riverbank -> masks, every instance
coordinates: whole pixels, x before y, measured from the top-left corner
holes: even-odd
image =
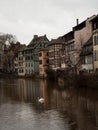
[[[63,89],[59,88],[57,82],[55,82],[55,84],[52,82],[47,83],[42,80],[35,81],[35,79],[32,83],[32,79],[20,79],[22,78],[16,79],[9,79],[4,78],[0,79],[0,130],[5,130],[7,127],[7,130],[18,130],[32,130],[33,127],[34,129],[35,130],[49,130],[49,129],[54,130],[66,130],[64,129],[68,128],[71,130],[76,130],[78,129],[85,130],[85,128],[88,130],[95,130],[95,127],[98,126],[98,119],[96,115],[98,112],[98,90],[85,88],[67,88],[69,87]],[[42,104],[38,102],[38,97],[43,97],[44,99],[44,103]],[[90,127],[92,129],[89,129],[89,125]],[[86,121],[86,125],[85,127],[85,123]],[[48,125],[48,129],[47,128]]]
[[[0,72],[0,78],[18,78],[18,75],[14,73],[4,73]]]
[[[58,83],[61,85],[65,85],[65,87],[69,86],[74,87],[78,87],[82,88],[80,87],[84,88],[82,87],[88,88],[86,87],[91,88],[98,89],[98,74],[96,73],[92,73],[94,74],[84,74],[80,75],[82,74],[78,75],[71,75],[64,78],[60,77],[58,79]]]
[[[94,73],[90,74],[91,73],[87,74],[73,75],[67,75],[64,77],[59,77],[61,76],[57,77],[56,75],[54,78],[52,74],[52,77],[49,79],[50,78],[46,78],[44,79],[48,80],[48,82],[58,82],[58,85],[62,87],[62,86],[67,87],[85,87],[92,88],[96,89],[94,88],[98,89],[98,73]],[[20,78],[31,79],[35,79],[33,80],[38,79],[43,79],[45,78],[41,78],[37,75],[38,76],[32,76],[34,77],[30,76],[18,76],[17,74],[13,73],[0,73],[0,78]]]
[[[38,75],[26,75],[24,76],[20,75],[22,76],[15,74],[17,73],[4,73],[0,72],[0,78],[18,78],[31,79],[45,79],[43,78]]]

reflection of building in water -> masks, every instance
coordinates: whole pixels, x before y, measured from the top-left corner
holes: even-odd
[[[7,78],[5,84],[4,83],[3,85],[3,94],[6,96],[4,97],[11,98],[11,100],[18,101],[29,102],[33,103],[33,102],[37,101],[37,97],[38,97],[40,93],[39,88],[39,82],[31,80],[25,79],[27,80],[23,79],[18,79],[14,80],[14,79],[12,80],[11,78],[11,83],[9,78],[7,81]],[[0,87],[0,92],[1,90],[1,85]],[[5,85],[5,88],[4,86]]]
[[[18,81],[17,92],[16,90],[18,99],[19,100],[26,102],[34,103],[38,103],[38,98],[44,98],[45,101],[43,105],[44,105],[44,108],[49,108],[50,102],[50,91],[47,91],[47,87],[46,87],[47,85],[46,80],[33,80],[35,81],[28,79],[19,79]]]
[[[3,101],[4,102],[5,99],[3,91],[3,85],[4,83],[2,79],[0,79],[0,105]]]
[[[95,111],[96,119],[96,129],[98,129],[98,107],[98,103],[96,103],[96,108],[95,108],[97,111]]]
[[[47,109],[51,108],[50,107],[50,95],[51,95],[50,91],[47,90],[47,84],[46,80],[40,80],[40,93],[39,97],[45,98],[44,99],[44,107]]]
[[[46,78],[47,77],[46,70],[48,67],[48,50],[44,48],[45,49],[41,49],[39,52],[39,74],[41,78]]]
[[[4,55],[4,44],[1,40],[0,42],[0,71],[4,70],[3,69],[3,65]]]
[[[28,80],[23,79],[19,79],[18,82],[17,92],[18,92],[19,99],[25,101],[30,102],[34,102],[37,98],[39,94],[39,82],[27,79]]]
[[[94,130],[98,129],[98,94],[97,94],[98,92],[93,92],[94,94],[93,93],[92,95],[92,91],[88,90],[87,91],[82,89],[83,90],[77,90],[77,91],[73,89],[74,90],[67,89],[63,91],[59,91],[55,89],[53,89],[51,93],[51,108],[53,108],[59,110],[68,114],[69,118],[69,123],[70,127],[74,127],[75,129],[79,128],[77,129],[86,130]]]
[[[41,80],[40,83],[40,95],[38,96],[45,98],[45,80]]]
[[[83,130],[97,130],[98,128],[98,90],[94,91],[94,90],[81,89],[67,88],[66,89],[62,91],[61,89],[59,90],[55,88],[55,87],[51,85],[51,89],[47,87],[47,83],[45,80],[41,80],[35,81],[27,79],[26,80],[24,79],[11,80],[7,79],[5,83],[1,82],[3,83],[0,82],[0,102],[5,100],[5,98],[11,101],[14,100],[14,101],[23,102],[27,102],[32,103],[34,107],[40,109],[40,106],[44,106],[42,108],[46,109],[50,109],[49,113],[50,112],[55,110],[61,114],[59,115],[63,117],[67,116],[70,128],[74,128],[76,130],[78,129]],[[43,104],[38,104],[37,99],[38,97],[42,97],[45,99],[45,103]]]

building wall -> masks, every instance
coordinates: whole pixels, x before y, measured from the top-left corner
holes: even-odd
[[[52,43],[50,47],[49,45],[49,66],[51,69],[55,69],[61,67],[61,62],[60,51],[62,48],[62,43],[53,43],[53,45]]]
[[[14,71],[17,75],[18,73],[18,58],[17,56],[14,60]]]
[[[39,55],[40,53],[39,58],[39,73],[40,77],[44,77],[43,78],[47,76],[46,74],[46,70],[48,65],[47,61],[48,59],[48,55],[47,57],[48,50],[42,50],[44,51],[40,51]]]
[[[54,45],[50,45],[49,48],[49,68],[52,69],[55,67],[54,58]]]
[[[24,76],[25,74],[25,65],[26,67],[25,62],[25,58],[22,53],[23,52],[19,52],[18,57],[18,75],[20,76]]]
[[[91,21],[95,16],[96,15],[93,16],[89,18],[88,17],[86,21],[85,19],[85,26],[82,28],[78,30],[75,30],[74,33],[75,42],[75,46],[76,52],[78,49],[79,53],[76,54],[78,58],[79,56],[79,55],[83,46],[92,36],[92,25]],[[85,67],[88,71],[89,69],[92,70],[93,68],[93,62],[90,64],[92,65],[86,64],[85,63]],[[84,66],[84,65],[81,65],[80,63],[78,70],[78,71],[82,69]],[[89,58],[88,56],[87,59]]]
[[[85,59],[84,63],[85,61],[84,65],[82,62],[81,68],[82,70],[86,70],[88,72],[92,72],[93,70],[93,59],[92,55],[89,55],[85,56],[85,57],[84,61]]]
[[[97,70],[98,72],[98,29],[97,29],[93,31],[93,46],[94,60],[94,71],[96,71]],[[96,36],[96,44],[95,42],[94,38],[95,39]]]
[[[3,62],[4,50],[4,44],[2,43],[0,43],[0,70],[4,69],[3,68]]]
[[[25,58],[26,56],[30,57],[34,57],[32,58],[28,58],[30,59],[26,60],[26,66],[27,64],[26,68],[26,72],[29,74],[32,74],[33,71],[33,74],[37,74],[35,75],[39,74],[39,51],[45,48],[46,48],[47,44],[48,46],[49,41],[46,36],[47,35],[41,36],[39,36],[35,35],[34,37],[27,47],[24,52],[27,52],[25,54]]]
[[[25,70],[26,74],[33,74],[34,70],[34,63],[31,59],[30,61],[26,61],[25,64]]]
[[[75,44],[77,47],[82,47],[79,45],[83,44],[82,45],[86,43],[90,38],[92,35],[92,25],[90,21],[92,20],[90,19],[92,19],[96,16],[93,16],[89,18],[86,20],[85,28],[84,26],[83,28],[79,30],[75,30],[74,32]]]

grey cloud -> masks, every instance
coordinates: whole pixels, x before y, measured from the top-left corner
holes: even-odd
[[[73,25],[74,27],[75,23],[75,19],[78,18],[79,18],[81,22],[84,19],[94,14],[98,13],[97,4],[98,6],[98,0],[74,0],[0,0],[0,27],[1,31],[6,33],[7,32],[16,34],[20,41],[27,43],[28,39],[31,40],[31,38],[30,37],[36,33],[40,35],[46,33],[48,34],[50,38],[53,38],[62,34],[69,30],[70,31]]]

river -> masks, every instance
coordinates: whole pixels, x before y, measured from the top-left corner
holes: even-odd
[[[98,90],[93,90],[85,88],[75,88],[71,87],[65,88],[55,83],[49,83],[45,80],[36,80],[17,78],[16,79],[12,78],[1,78],[0,81],[0,130],[98,130]],[[38,102],[38,98],[44,98],[44,103],[42,103]]]

